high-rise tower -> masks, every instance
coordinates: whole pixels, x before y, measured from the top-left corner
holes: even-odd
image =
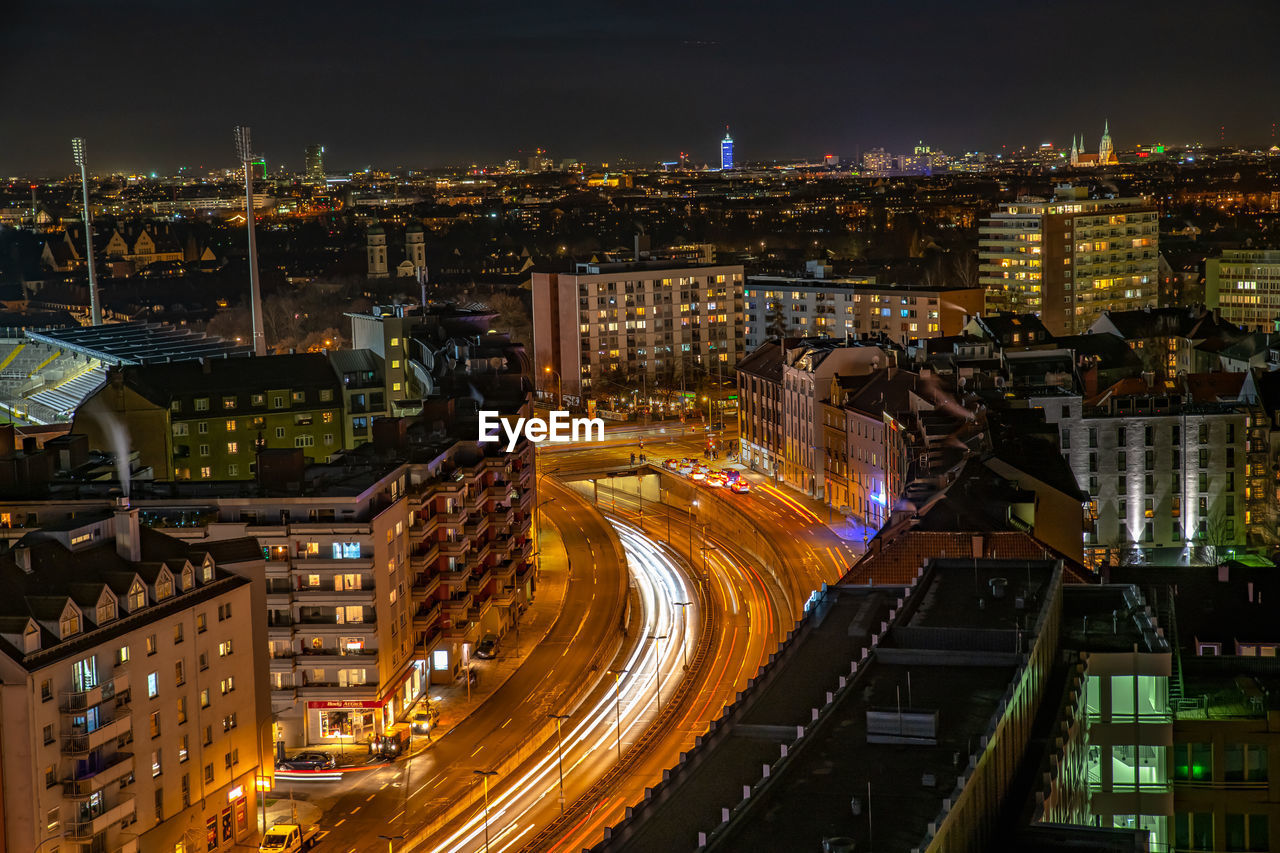
[[[317,144],[307,145],[305,152],[305,160],[304,171],[306,180],[311,183],[323,184],[326,176],[323,159],[325,150],[324,146]]]
[[[726,133],[720,144],[721,152],[721,170],[732,170],[734,167],[734,142],[729,132],[729,128],[726,124]]]

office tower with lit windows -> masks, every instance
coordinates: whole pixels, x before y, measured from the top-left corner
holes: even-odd
[[[726,126],[726,133],[720,144],[721,156],[721,169],[725,171],[734,169],[734,142],[729,132],[728,126]]]
[[[646,387],[696,387],[703,378],[730,380],[741,351],[743,334],[743,267],[739,265],[705,265],[642,260],[633,262],[579,263],[574,273],[536,272],[532,275],[535,371],[557,379],[565,396],[588,395],[598,399]]]
[[[1218,317],[1249,330],[1270,332],[1276,330],[1276,322],[1280,317],[1280,250],[1263,250],[1226,249],[1221,257],[1208,259],[1206,263],[1205,296],[1207,308],[1218,312]]]
[[[324,165],[324,156],[325,150],[324,146],[317,144],[311,144],[306,147],[305,152],[304,173],[308,182],[321,185],[325,183],[326,175]]]
[[[1004,204],[980,224],[980,283],[987,291],[986,310],[1037,314],[1051,333],[1063,335],[1084,333],[1102,312],[1138,309],[1155,303],[1159,279],[1157,210],[1146,198],[1089,198],[1084,187],[1060,186],[1051,200],[1028,198]]]

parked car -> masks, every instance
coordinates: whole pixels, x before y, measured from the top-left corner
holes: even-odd
[[[475,657],[487,660],[496,657],[498,642],[498,637],[494,634],[490,633],[484,635],[475,650]]]
[[[319,825],[304,826],[297,824],[276,824],[266,831],[259,848],[260,853],[296,853],[310,849],[318,839],[319,833]]]
[[[430,711],[415,713],[412,719],[412,728],[415,734],[428,734],[434,726],[436,720],[439,716],[439,712],[433,708]]]
[[[311,771],[333,769],[336,765],[336,759],[328,753],[312,751],[298,753],[277,763],[277,769],[300,771]]]

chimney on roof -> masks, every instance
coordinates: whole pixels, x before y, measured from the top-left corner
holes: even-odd
[[[14,557],[17,567],[25,573],[30,574],[32,571],[32,561],[30,548],[26,546],[19,546],[14,549]]]
[[[1218,581],[1224,583],[1229,581],[1229,567],[1225,562],[1218,565]]]
[[[117,552],[121,558],[134,563],[141,562],[139,513],[137,508],[131,508],[127,497],[122,497],[117,499],[114,511],[113,530]]]

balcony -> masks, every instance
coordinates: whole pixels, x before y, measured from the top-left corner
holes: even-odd
[[[293,569],[304,571],[327,570],[351,573],[365,571],[370,571],[374,568],[372,555],[368,556],[362,556],[358,558],[336,559],[313,556],[299,556],[293,560]]]
[[[436,518],[438,518],[441,524],[456,526],[463,523],[467,515],[466,510],[459,508],[450,512],[442,512],[437,514]]]
[[[114,698],[120,694],[127,694],[129,687],[129,678],[127,672],[120,672],[113,679],[102,682],[95,687],[85,691],[64,693],[61,708],[63,712],[70,713],[82,711]]]
[[[470,542],[465,539],[458,539],[454,540],[446,540],[438,543],[438,548],[441,555],[448,557],[460,558],[470,548]]]
[[[414,629],[424,629],[429,628],[435,624],[438,620],[442,611],[441,602],[437,601],[428,606],[424,602],[415,612],[413,616]]]
[[[71,726],[64,735],[62,746],[62,754],[70,756],[79,756],[84,755],[131,730],[131,714],[128,708],[117,709],[114,719],[99,725],[94,731],[88,731],[84,726]]]
[[[441,582],[441,578],[440,573],[436,572],[427,573],[423,572],[416,576],[411,591],[412,596],[419,599],[433,596],[439,589]]]
[[[134,815],[135,811],[135,803],[132,795],[121,795],[120,802],[97,816],[86,820],[70,820],[65,823],[65,836],[71,839],[80,840],[90,840],[100,833],[104,832],[110,827]]]
[[[482,514],[475,517],[470,521],[464,525],[463,530],[464,536],[468,538],[475,539],[488,529],[489,525],[489,520],[487,515]]]
[[[504,482],[488,486],[484,491],[484,497],[489,500],[501,502],[506,500],[511,490],[511,484]]]
[[[105,758],[102,769],[90,774],[76,778],[64,779],[62,785],[64,797],[71,799],[80,799],[88,797],[106,786],[119,781],[134,771],[134,754],[126,752],[117,752]]]
[[[344,649],[336,647],[323,648],[304,648],[299,655],[299,665],[306,666],[321,664],[329,664],[348,663],[354,666],[366,664],[372,660],[376,660],[378,653],[377,649],[364,648],[360,649]]]
[[[507,587],[513,585],[517,566],[516,562],[508,559],[503,561],[490,569],[492,575],[497,581],[499,588]]]
[[[482,572],[478,573],[474,573],[467,579],[467,590],[474,595],[479,593],[489,584],[493,577],[492,572],[486,569]]]
[[[514,519],[514,512],[509,506],[498,506],[493,509],[489,515],[490,524],[496,528],[502,528],[509,527]]]
[[[432,542],[420,552],[410,554],[410,566],[413,571],[421,571],[430,568],[437,560],[440,554],[438,543]]]
[[[443,602],[443,611],[446,616],[455,621],[461,620],[466,618],[466,613],[471,607],[474,601],[473,595],[469,592],[447,600]]]
[[[359,604],[372,605],[374,598],[374,587],[372,579],[367,579],[364,586],[358,588],[341,590],[314,588],[301,588],[295,593],[294,598],[297,603],[308,606],[346,606]]]
[[[336,614],[317,614],[298,618],[295,624],[322,627],[329,626],[338,627],[355,626],[353,627],[373,626],[377,623],[372,614],[364,621],[339,620]]]

